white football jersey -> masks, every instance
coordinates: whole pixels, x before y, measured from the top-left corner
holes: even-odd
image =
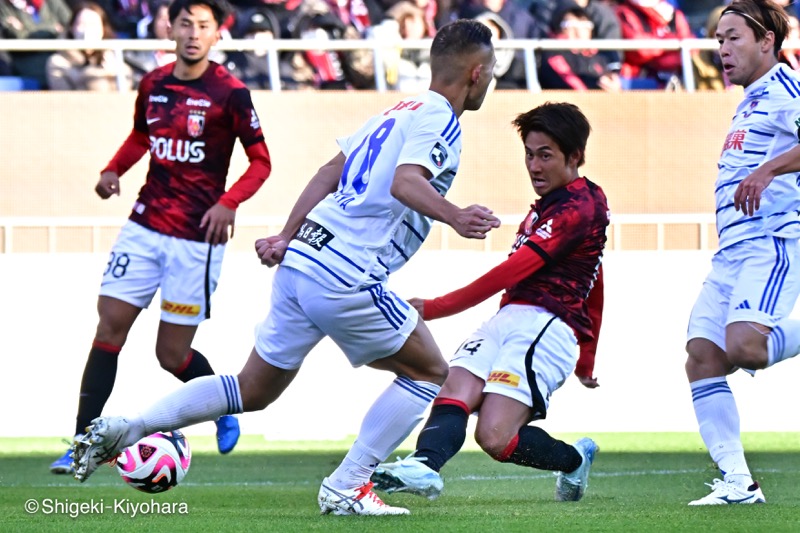
[[[354,291],[386,280],[389,274],[403,266],[421,246],[432,226],[432,220],[412,210],[393,197],[390,191],[397,165],[413,164],[425,167],[433,174],[429,184],[441,195],[445,195],[453,182],[459,163],[461,148],[461,130],[459,121],[447,100],[437,92],[429,91],[413,98],[406,99],[372,118],[352,136],[337,140],[346,160],[338,189],[320,202],[309,214],[306,221],[290,243],[282,264],[299,270],[319,281],[322,285],[335,290]]]
[[[787,238],[800,238],[800,188],[798,184],[799,173],[784,174],[776,177],[763,192],[759,208],[751,217],[733,208],[733,197],[739,183],[759,166],[799,144],[798,129],[800,125],[800,75],[785,65],[779,64],[746,89],[743,101],[739,105],[724,143],[718,166],[719,170],[715,187],[716,219],[720,250],[742,241],[769,235]]]

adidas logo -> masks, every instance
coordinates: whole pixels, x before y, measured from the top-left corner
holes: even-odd
[[[749,309],[751,308],[749,302],[746,300],[744,300],[735,307],[735,310],[744,309]]]

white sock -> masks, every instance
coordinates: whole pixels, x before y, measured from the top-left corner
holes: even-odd
[[[786,359],[792,358],[800,353],[800,320],[795,320],[787,319],[780,322],[772,331],[769,335],[767,340],[768,354],[768,367]]]
[[[338,468],[328,478],[334,489],[352,489],[360,487],[367,483],[378,464],[383,461],[403,442],[422,419],[425,411],[442,387],[431,383],[413,380],[399,375],[374,403],[364,418],[357,439]]]
[[[693,403],[701,435],[713,461],[717,464],[726,481],[734,481],[745,488],[752,484],[752,477],[746,462],[740,435],[740,423],[738,411],[734,397],[724,376],[699,380],[691,383]]]
[[[135,426],[142,425],[140,430],[145,432],[142,437],[157,431],[169,431],[206,421],[213,421],[224,415],[243,413],[241,396],[237,377],[228,375],[215,375],[195,378],[186,383],[179,389],[163,398],[140,413],[139,417],[130,421]]]

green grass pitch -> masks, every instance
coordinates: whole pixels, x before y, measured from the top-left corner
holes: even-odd
[[[58,439],[0,439],[0,531],[79,532],[153,531],[174,532],[304,532],[308,531],[405,533],[436,532],[616,532],[620,531],[761,532],[800,532],[800,433],[748,433],[744,439],[751,468],[763,486],[767,505],[689,508],[686,503],[707,493],[704,484],[719,476],[696,434],[592,434],[600,446],[587,493],[580,503],[553,502],[554,478],[552,474],[495,462],[470,445],[444,468],[445,492],[435,502],[403,494],[385,496],[387,502],[408,507],[413,514],[399,517],[320,517],[315,498],[321,479],[336,467],[350,442],[269,443],[259,436],[246,436],[229,457],[216,454],[210,437],[190,437],[194,455],[191,470],[181,485],[165,494],[150,496],[127,487],[112,468],[103,467],[83,486],[67,476],[52,476],[46,467],[65,449]],[[135,504],[151,506],[150,513],[134,515]],[[33,499],[40,508],[31,514],[25,510]],[[78,512],[79,505],[94,506],[94,512]],[[558,435],[571,443],[577,435]],[[153,501],[163,512],[152,510]]]

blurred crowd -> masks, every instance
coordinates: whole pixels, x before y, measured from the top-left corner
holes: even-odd
[[[497,39],[672,39],[712,37],[725,0],[232,0],[234,11],[223,27],[223,39],[246,39],[263,42],[272,39],[324,40],[387,39],[416,41],[432,37],[443,24],[458,18],[475,18],[491,28]],[[168,0],[0,0],[0,29],[3,39],[169,39]],[[569,49],[535,52],[538,80],[543,89],[601,90],[650,89],[681,90],[683,64],[678,51],[641,49],[628,51]],[[164,51],[126,51],[121,61],[113,51],[71,50],[52,52],[0,52],[0,78],[12,76],[27,79],[29,87],[58,90],[117,90],[119,84],[133,90],[144,73],[175,59],[168,45]],[[324,50],[279,52],[278,73],[282,89],[375,89],[374,54],[370,49],[340,51]],[[427,89],[430,73],[427,51],[400,46],[381,55],[388,88],[411,92]],[[271,88],[266,48],[247,51],[215,52],[212,59],[224,65],[252,89]],[[499,49],[495,73],[497,89],[525,89],[528,85],[523,52]],[[692,66],[698,90],[725,90],[729,85],[722,74],[716,50],[703,50],[692,53]],[[790,14],[791,40],[799,38],[797,12],[791,0],[778,0]],[[794,68],[800,68],[798,50],[785,50],[783,60]]]

